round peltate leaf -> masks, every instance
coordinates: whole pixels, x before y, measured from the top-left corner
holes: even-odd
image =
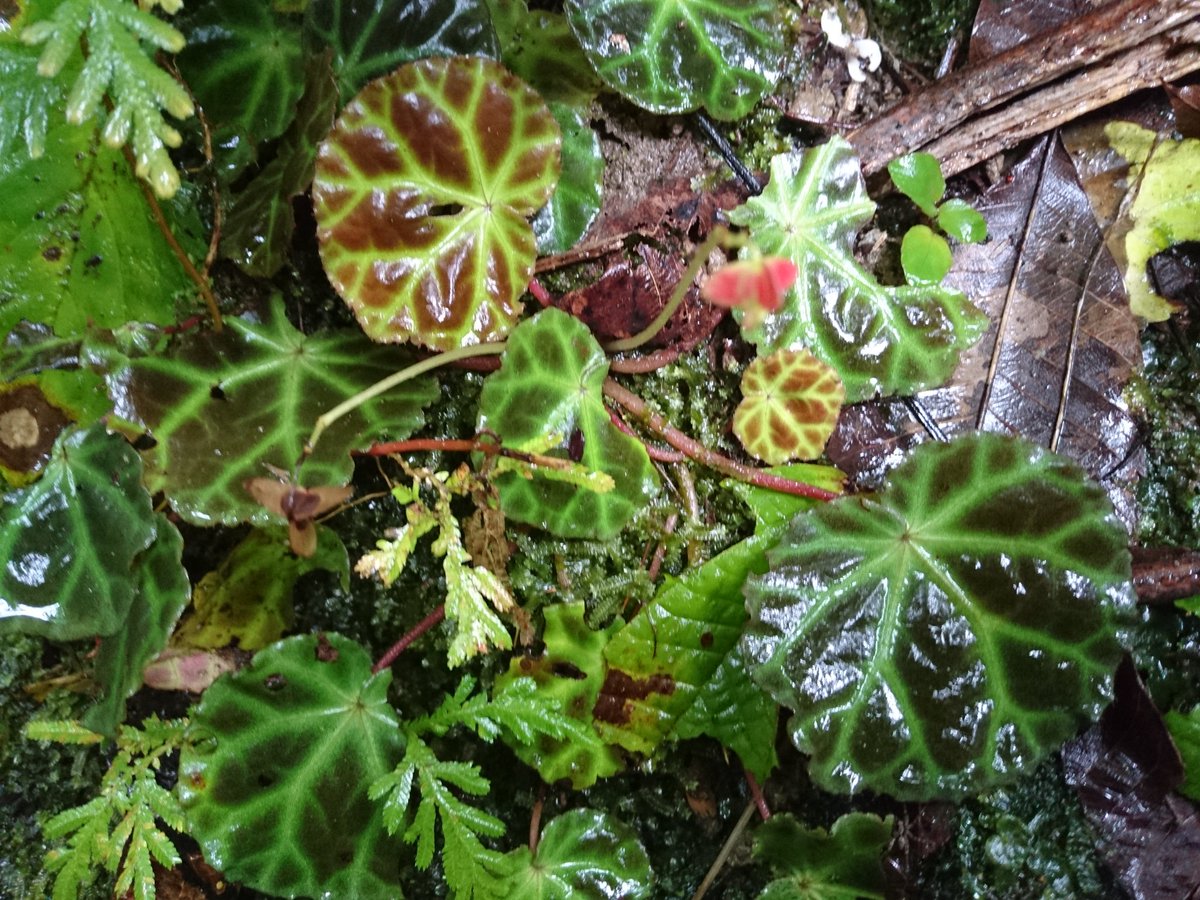
[[[783,57],[778,3],[773,0],[567,0],[565,7],[570,24],[596,71],[609,86],[653,113],[680,113],[703,108],[716,118],[730,121],[745,116],[778,79]]]
[[[403,754],[403,737],[395,714],[386,698],[391,672],[371,673],[371,660],[363,648],[347,638],[332,634],[294,636],[257,653],[248,667],[211,685],[194,711],[188,747],[181,754],[178,792],[188,818],[188,831],[201,843],[207,861],[233,879],[263,892],[286,897],[341,898],[396,898],[403,854],[401,840],[386,835],[381,806],[368,799],[368,785],[392,770]]]
[[[576,809],[559,816],[546,826],[534,855],[525,847],[506,855],[506,867],[509,873],[501,894],[509,900],[636,900],[650,895],[651,871],[648,856],[632,830],[606,813],[589,809]]]
[[[142,484],[142,467],[135,451],[121,438],[107,434],[102,424],[85,430],[69,429],[59,435],[41,479],[24,488],[0,496],[0,558],[6,562],[0,570],[0,631],[15,630],[60,640],[112,634],[124,624],[140,580],[133,566],[134,558],[149,546],[156,532],[150,497]]]
[[[1027,770],[1101,710],[1120,651],[1119,633],[1133,601],[1127,537],[1100,486],[1090,482],[1074,464],[1020,439],[980,433],[948,444],[922,444],[875,498],[849,497],[800,515],[771,555],[768,574],[748,580],[746,594],[751,620],[741,643],[755,680],[795,714],[789,724],[794,743],[810,756],[813,780],[828,790],[852,791],[868,788],[906,799],[960,796]]]
[[[741,382],[743,397],[734,414],[733,429],[747,451],[756,457],[773,465],[798,459],[809,460],[820,455],[837,421],[845,391],[835,371],[805,351],[784,350],[753,360],[743,375]]]
[[[552,114],[535,92],[496,63],[486,59],[457,57],[424,60],[406,65],[389,76],[372,81],[348,104],[319,150],[313,196],[322,260],[333,285],[354,311],[367,334],[378,341],[414,340],[440,350],[504,337],[515,322],[536,254],[533,230],[527,219],[549,200],[559,174],[561,137]]]
[[[597,216],[601,205],[601,194],[605,163],[598,135],[590,126],[586,115],[577,108],[557,103],[551,105],[552,112],[561,129],[563,141],[563,167],[562,176],[550,201],[532,220],[539,253],[550,254],[566,251],[578,241]]]
[[[536,475],[531,479],[514,472],[497,478],[503,510],[509,518],[537,526],[564,537],[608,538],[616,535],[657,489],[654,471],[643,444],[614,427],[603,402],[602,388],[608,369],[608,360],[587,327],[568,314],[550,307],[519,326],[509,340],[500,370],[486,378],[480,400],[480,429],[497,433],[505,447],[572,458],[587,470],[611,475],[616,487],[603,493]]]

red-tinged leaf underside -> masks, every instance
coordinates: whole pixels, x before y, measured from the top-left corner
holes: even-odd
[[[424,60],[406,65],[389,76],[370,82],[347,106],[319,151],[313,194],[322,260],[331,281],[373,340],[416,341],[440,350],[504,337],[515,322],[536,254],[533,232],[527,220],[551,197],[561,167],[559,127],[537,93],[496,63],[482,58],[456,57]]]
[[[846,391],[835,371],[806,351],[781,351],[754,360],[743,375],[741,385],[743,397],[734,414],[733,430],[750,454],[773,465],[797,459],[808,460],[819,456],[835,426]]]

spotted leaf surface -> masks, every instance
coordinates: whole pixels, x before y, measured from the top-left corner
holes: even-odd
[[[566,0],[567,19],[597,72],[610,87],[654,113],[681,113],[703,108],[716,118],[730,121],[745,116],[778,79],[783,55],[778,4],[772,0]]]
[[[743,398],[734,413],[733,429],[747,451],[757,458],[774,465],[798,459],[813,459],[820,455],[836,423],[845,391],[835,371],[806,351],[782,350],[752,361],[743,375],[741,383]]]
[[[825,144],[800,153],[776,156],[771,163],[771,180],[764,192],[728,214],[731,222],[748,227],[758,248],[765,254],[787,257],[799,268],[799,277],[777,312],[746,333],[762,352],[803,347],[836,369],[846,387],[846,400],[854,402],[877,395],[910,394],[922,388],[938,386],[952,374],[961,352],[980,339],[988,320],[959,292],[937,284],[882,285],[852,255],[857,230],[872,216],[875,206],[866,194],[857,159],[847,141],[836,138]]]
[[[190,738],[180,758],[179,797],[187,815],[188,830],[202,846],[206,860],[233,880],[275,896],[327,898],[399,898],[398,880],[403,858],[400,839],[386,835],[381,806],[368,799],[368,785],[392,770],[403,754],[403,735],[386,695],[392,673],[371,674],[371,659],[362,647],[339,634],[294,636],[257,653],[248,667],[209,686],[193,715]]]
[[[135,359],[110,381],[120,414],[142,421],[157,444],[145,454],[157,489],[164,489],[178,514],[195,524],[274,521],[243,487],[245,480],[270,476],[266,464],[290,471],[299,459],[317,416],[409,363],[407,354],[372,344],[355,332],[331,332],[305,336],[291,326],[277,297],[262,320],[251,317],[228,319],[222,335],[205,332],[183,334],[164,352]],[[382,395],[335,423],[324,435],[299,472],[302,485],[344,485],[352,472],[349,451],[380,437],[404,438],[423,423],[422,408],[436,393],[435,381],[418,379]]]
[[[85,430],[69,429],[60,434],[40,479],[27,487],[4,494],[0,506],[0,620],[0,631],[20,631],[59,640],[114,634],[125,622],[139,581],[133,560],[151,544],[156,532],[150,497],[141,483],[142,467],[135,451],[121,438],[107,434],[102,424]]]
[[[741,645],[756,681],[794,714],[788,725],[795,745],[810,756],[813,780],[825,789],[851,792],[867,788],[902,798],[959,797],[1028,770],[1102,709],[1121,650],[1120,634],[1133,603],[1127,537],[1101,488],[1088,480],[1076,466],[1023,440],[982,433],[954,441],[921,445],[875,497],[848,497],[796,517],[782,542],[769,554],[770,572],[749,579],[745,590],[750,621]]]
[[[536,254],[533,229],[527,220],[551,198],[560,170],[560,133],[552,114],[535,92],[496,63],[486,59],[457,57],[416,61],[368,84],[346,107],[319,149],[313,195],[322,260],[332,283],[353,310],[368,335],[378,341],[416,341],[439,350],[502,338],[515,323]]]
[[[506,447],[573,459],[589,471],[607,473],[615,482],[615,489],[602,493],[536,475],[531,480],[511,472],[497,479],[503,510],[510,519],[538,526],[564,537],[606,538],[615,536],[656,491],[657,481],[643,444],[613,426],[602,398],[602,386],[608,371],[608,361],[592,334],[578,319],[551,307],[519,326],[510,337],[500,370],[486,378],[480,400],[480,427],[497,433]]]

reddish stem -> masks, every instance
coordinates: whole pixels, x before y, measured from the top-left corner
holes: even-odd
[[[756,806],[762,819],[765,821],[771,817],[771,813],[768,807],[761,789],[755,777],[749,769],[744,769],[745,778]]]
[[[666,463],[679,463],[684,461],[688,458],[681,453],[656,447],[646,442],[623,421],[615,411],[609,409],[610,419],[618,429],[642,443],[651,459]]]
[[[400,441],[377,443],[363,451],[353,451],[353,455],[374,456],[386,456],[414,452],[488,452],[497,450],[497,445],[493,442],[483,442],[473,439],[409,439]]]
[[[372,674],[380,672],[387,668],[414,642],[426,632],[441,622],[445,616],[445,607],[442,603],[396,642],[375,664],[372,668]]]
[[[683,348],[676,346],[669,346],[644,355],[620,359],[611,359],[610,364],[610,371],[621,374],[644,374],[663,368],[678,359],[683,354]]]
[[[546,289],[535,277],[529,283],[527,290],[543,307],[549,306],[552,302],[552,297]]]
[[[529,833],[529,848],[531,855],[536,855],[540,834],[540,820],[544,805],[545,789],[545,785],[543,782],[540,786],[538,796],[532,809]]]
[[[772,474],[753,467],[744,465],[704,446],[673,427],[661,416],[651,410],[644,400],[611,379],[606,379],[603,386],[604,394],[619,405],[672,446],[694,460],[744,482],[783,493],[825,501],[836,499],[840,495],[827,490]]]

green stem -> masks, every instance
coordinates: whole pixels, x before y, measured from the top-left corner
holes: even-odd
[[[498,355],[504,352],[508,342],[501,341],[457,348],[428,358],[390,375],[352,397],[320,416],[316,421],[314,429],[306,443],[304,453],[306,457],[311,454],[324,431],[340,418],[383,393],[411,379],[434,369],[467,358],[490,355]]]
[[[744,238],[731,232],[723,225],[716,225],[709,233],[706,239],[694,253],[688,266],[679,280],[671,297],[657,317],[642,331],[631,337],[611,342],[603,346],[607,353],[627,352],[633,350],[649,341],[661,331],[681,304],[711,252],[718,246],[733,249],[744,244]]]

